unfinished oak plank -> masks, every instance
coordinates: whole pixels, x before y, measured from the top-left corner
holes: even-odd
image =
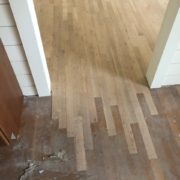
[[[78,117],[76,120],[75,135],[75,151],[76,155],[77,169],[79,171],[83,171],[87,170],[86,154],[85,150],[84,141],[83,126],[83,122],[82,117]]]

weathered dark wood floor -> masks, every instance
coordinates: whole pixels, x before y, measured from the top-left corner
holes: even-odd
[[[102,108],[101,99],[95,99],[98,115],[97,115],[99,122],[92,124],[92,130],[94,150],[86,150],[87,166],[87,171],[77,172],[74,138],[67,138],[66,132],[58,128],[58,121],[51,120],[51,98],[46,98],[38,99],[37,97],[25,99],[21,131],[19,140],[13,142],[11,146],[7,147],[0,147],[0,180],[18,180],[30,163],[36,166],[27,179],[60,180],[115,180],[148,180],[155,179],[176,180],[180,179],[180,146],[179,128],[180,118],[180,87],[172,87],[152,91],[152,96],[159,113],[158,115],[151,115],[144,97],[141,93],[137,95],[142,108],[158,158],[159,159],[149,160],[145,148],[139,128],[137,123],[131,125],[135,139],[138,153],[133,155],[129,153],[124,133],[120,115],[116,106],[112,106],[112,112],[117,130],[117,135],[113,137],[108,136],[105,124],[104,114]],[[41,169],[45,171],[40,175]]]

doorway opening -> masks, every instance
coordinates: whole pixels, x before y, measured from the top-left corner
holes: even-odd
[[[147,69],[161,24],[168,0],[140,0],[136,1],[132,0],[114,0],[110,1],[104,0],[99,1],[95,0],[87,0],[83,1],[79,0],[34,0],[38,19],[52,82],[52,88],[53,92],[52,99],[52,113],[53,119],[58,121],[59,129],[66,130],[67,137],[81,138],[81,141],[75,141],[75,145],[78,170],[87,170],[86,154],[85,150],[94,150],[93,136],[93,132],[98,130],[106,131],[109,137],[113,136],[117,136],[120,126],[116,116],[121,116],[125,136],[130,154],[137,154],[137,148],[132,130],[131,124],[138,124],[141,132],[149,159],[156,159],[157,155],[146,123],[142,108],[139,102],[142,96],[146,101],[151,115],[157,115],[158,111],[155,105],[145,77]],[[95,130],[91,127],[95,125]]]

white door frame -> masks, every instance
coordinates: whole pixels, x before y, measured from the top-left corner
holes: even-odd
[[[21,39],[27,58],[29,65],[35,84],[38,94],[40,97],[45,96],[50,96],[51,94],[51,84],[47,64],[43,47],[41,38],[38,24],[35,10],[33,0],[9,0],[10,6],[12,10]]]
[[[168,5],[164,19],[155,48],[152,59],[151,61],[146,75],[150,88],[159,88],[163,85],[164,79],[168,70],[168,68],[170,64],[174,53],[180,41],[180,9],[179,11],[180,5],[180,0],[170,0]]]

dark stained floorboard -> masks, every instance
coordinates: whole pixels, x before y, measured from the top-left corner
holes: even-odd
[[[13,140],[11,146],[0,146],[0,179],[5,180],[18,180],[30,162],[38,165],[28,178],[33,180],[46,179],[85,180],[140,180],[138,179],[146,180],[157,179],[154,174],[159,173],[159,176],[166,180],[178,180],[180,177],[179,166],[180,168],[180,158],[179,144],[175,137],[173,130],[170,124],[173,112],[176,114],[176,121],[179,121],[178,117],[177,109],[180,105],[176,99],[178,94],[174,89],[176,87],[166,88],[153,91],[152,94],[160,115],[151,115],[147,104],[143,94],[137,94],[138,99],[144,114],[157,154],[158,158],[157,160],[149,160],[139,128],[138,123],[131,124],[138,152],[137,154],[131,154],[129,153],[120,114],[116,105],[111,108],[113,116],[118,132],[116,136],[109,137],[104,123],[105,121],[100,98],[96,103],[98,109],[97,113],[98,121],[91,125],[94,146],[94,150],[86,150],[87,166],[87,171],[79,172],[76,169],[76,158],[74,144],[74,138],[68,138],[66,130],[60,130],[58,127],[58,121],[54,120],[51,120],[51,98],[40,98],[34,97],[25,99],[23,111],[20,136],[18,140]],[[171,110],[171,101],[175,101],[175,104]],[[39,172],[40,170],[45,170],[41,175]],[[168,113],[166,113],[165,109],[168,109]],[[58,157],[58,153],[63,154]],[[154,166],[159,168],[153,168]]]

